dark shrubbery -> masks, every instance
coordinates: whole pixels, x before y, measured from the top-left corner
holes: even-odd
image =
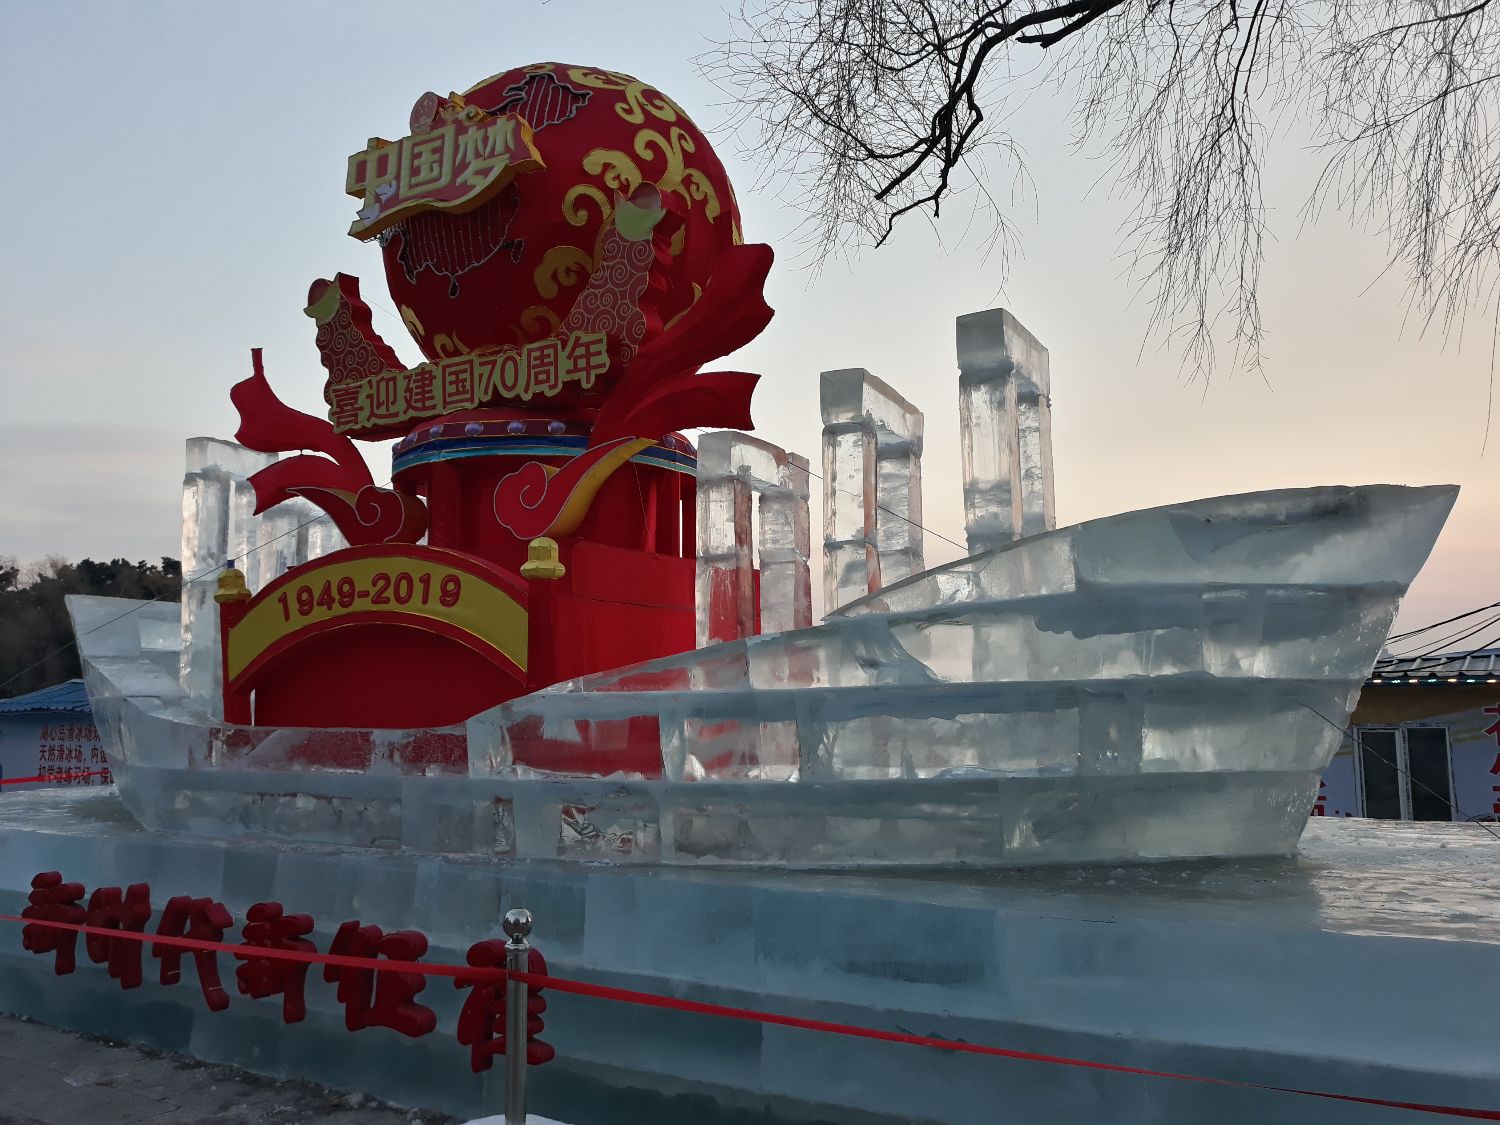
[[[0,698],[8,698],[79,676],[80,665],[64,600],[67,593],[178,601],[182,571],[178,560],[163,557],[158,566],[116,558],[106,563],[85,559],[75,564],[56,557],[23,570],[12,560],[0,558]]]

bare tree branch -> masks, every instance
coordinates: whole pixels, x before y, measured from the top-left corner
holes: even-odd
[[[991,185],[998,176],[1026,177],[1022,154],[1001,123],[1043,89],[1072,92],[1079,145],[1109,157],[1111,188],[1133,202],[1124,237],[1133,276],[1153,295],[1152,331],[1181,347],[1187,364],[1205,374],[1216,366],[1215,340],[1231,342],[1234,367],[1260,364],[1263,332],[1258,296],[1265,235],[1261,172],[1270,139],[1294,121],[1324,148],[1327,164],[1307,213],[1332,205],[1386,238],[1390,269],[1405,273],[1411,310],[1422,323],[1461,333],[1465,314],[1478,301],[1500,320],[1500,115],[1495,92],[1500,70],[1500,35],[1483,0],[761,0],[741,10],[733,37],[701,63],[738,100],[740,124],[753,128],[772,164],[796,170],[814,252],[821,257],[864,241],[880,246],[912,212],[938,217],[948,197],[973,190],[992,221],[991,239],[1005,249],[1016,236]]]

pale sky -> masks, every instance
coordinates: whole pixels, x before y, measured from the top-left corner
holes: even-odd
[[[1381,246],[1334,216],[1303,230],[1298,216],[1318,163],[1291,145],[1273,150],[1267,177],[1271,230],[1262,296],[1268,334],[1266,378],[1219,376],[1207,387],[1185,383],[1175,358],[1143,345],[1149,309],[1123,277],[1116,238],[1127,205],[1091,187],[1102,169],[1067,146],[1066,98],[1036,103],[1013,123],[1036,187],[1013,214],[1024,245],[1007,278],[965,233],[964,212],[940,229],[909,220],[888,247],[811,272],[801,267],[794,232],[801,216],[776,190],[786,182],[722,130],[727,108],[691,60],[728,26],[718,5],[682,2],[638,9],[611,3],[406,4],[0,3],[0,123],[7,171],[0,192],[8,232],[0,258],[0,410],[0,554],[151,558],[178,554],[183,439],[196,433],[229,437],[237,425],[227,390],[249,372],[249,348],[264,346],[268,375],[284,401],[319,414],[323,373],[303,306],[310,281],[342,271],[359,275],[385,338],[411,363],[419,354],[388,309],[378,251],[345,235],[357,203],[342,193],[345,159],[371,136],[403,136],[411,103],[428,88],[444,94],[516,65],[553,59],[632,73],[669,93],[710,134],[737,187],[746,237],[778,248],[768,296],[778,314],[764,335],[725,366],[763,373],[755,411],[760,435],[818,461],[818,372],[866,366],[926,412],[925,525],[962,542],[953,318],[1003,304],[1051,349],[1057,508],[1060,524],[1200,496],[1287,486],[1373,482],[1462,484],[1457,510],[1402,612],[1407,628],[1500,598],[1494,543],[1500,515],[1500,423],[1484,456],[1492,339],[1482,328],[1460,344],[1403,330],[1400,279],[1380,279]],[[929,534],[929,564],[960,552]]]

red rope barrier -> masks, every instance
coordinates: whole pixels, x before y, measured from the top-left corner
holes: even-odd
[[[1500,1121],[1500,1110],[1484,1110],[1373,1098],[1192,1075],[1037,1053],[796,1017],[663,996],[530,973],[510,973],[512,979],[552,990],[647,1006],[790,1027],[959,1052],[1142,1076],[1292,1094],[1482,1120]]]
[[[513,979],[539,988],[631,1004],[956,1052],[1241,1089],[1252,1089],[1477,1120],[1500,1121],[1500,1110],[1488,1110],[1358,1096],[1187,1074],[991,1046],[784,1015],[677,998],[539,974],[464,966],[316,953],[151,934],[89,925],[38,920],[0,913],[0,921],[68,930],[81,934],[143,942],[195,951],[224,952],[241,959],[272,959],[386,972],[412,973],[469,980]]]

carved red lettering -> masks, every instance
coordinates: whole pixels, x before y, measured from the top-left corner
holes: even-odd
[[[494,1055],[503,1054],[504,979],[489,979],[479,980],[455,978],[454,987],[471,989],[460,1010],[457,1026],[457,1039],[460,1044],[471,1047],[471,1069],[475,1074],[491,1068]],[[476,943],[469,948],[465,961],[472,967],[485,969],[504,968],[506,961],[505,940],[493,939]]]
[[[374,1002],[368,1017],[368,1024],[388,1027],[410,1037],[420,1037],[433,1031],[436,1025],[436,1014],[430,1009],[414,1002],[414,997],[426,987],[426,976],[420,973],[406,972],[381,972],[377,974]],[[393,961],[417,961],[428,951],[428,941],[424,935],[415,931],[396,931],[385,936],[380,943],[380,954]]]
[[[426,985],[424,974],[380,971],[350,966],[326,965],[324,971],[325,980],[338,983],[338,1001],[345,1006],[345,1025],[351,1031],[382,1025],[412,1037],[429,1034],[436,1026],[436,1013],[412,1000]],[[341,924],[330,949],[330,954],[370,958],[382,957],[402,961],[415,961],[425,954],[428,944],[425,936],[415,931],[396,931],[385,935],[377,925],[362,926],[357,919]]]
[[[131,884],[123,894],[119,887],[104,887],[96,889],[89,898],[86,924],[95,927],[143,934],[152,912],[149,884]],[[91,934],[85,937],[86,952],[93,963],[107,963],[110,977],[120,981],[123,990],[140,987],[143,978],[142,963],[143,943],[136,940]]]
[[[455,980],[455,987],[472,989],[460,1011],[457,1030],[458,1041],[471,1049],[471,1069],[476,1073],[489,1069],[495,1056],[507,1053],[504,1025],[507,980],[477,980],[460,978]],[[544,1029],[543,1015],[548,1007],[540,988],[533,986],[528,989],[526,1058],[528,1065],[540,1065],[555,1058],[555,1048],[537,1038]],[[471,945],[466,958],[468,965],[477,968],[503,968],[506,963],[506,943],[498,938]],[[547,971],[544,956],[533,948],[528,955],[527,972],[544,976]]]
[[[307,963],[237,953],[234,957],[244,962],[235,970],[239,992],[256,1000],[281,994],[283,1021],[289,1024],[303,1021],[306,1015],[305,980],[311,966]],[[304,937],[314,929],[314,921],[309,914],[285,914],[279,901],[253,904],[246,913],[247,921],[241,932],[247,947],[315,953],[316,945]]]
[[[324,981],[337,983],[337,1000],[344,1006],[346,1028],[352,1032],[368,1026],[367,1019],[373,996],[373,970],[369,969],[329,964],[324,967]],[[372,958],[378,957],[382,930],[376,926],[361,926],[358,919],[344,922],[336,933],[329,950],[330,955]]]
[[[222,942],[226,931],[233,925],[232,917],[224,905],[209,898],[194,898],[185,895],[171,898],[164,908],[156,933],[160,937],[186,937],[194,940]],[[193,951],[194,963],[206,1003],[211,1011],[221,1011],[229,1006],[229,998],[220,980],[216,954],[212,950]],[[153,942],[151,955],[161,960],[160,983],[164,985],[174,984],[181,980],[182,948]]]
[[[86,922],[87,913],[79,903],[85,893],[82,883],[64,882],[60,873],[53,871],[40,873],[33,877],[28,903],[21,916],[39,922],[57,922],[78,925]],[[77,932],[49,926],[31,924],[23,927],[22,934],[23,949],[35,954],[56,953],[54,971],[56,975],[67,975],[76,969]]]

